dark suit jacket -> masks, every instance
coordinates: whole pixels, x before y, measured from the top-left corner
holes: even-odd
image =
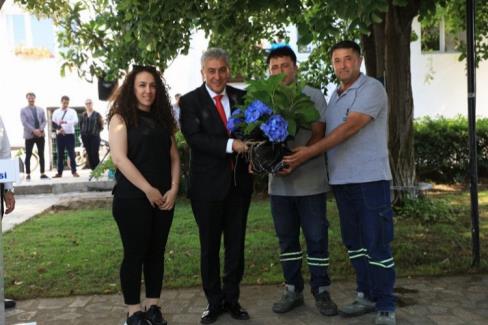
[[[190,148],[190,174],[188,195],[191,199],[206,200],[223,200],[233,185],[237,187],[238,192],[249,196],[252,192],[252,177],[248,172],[248,164],[241,155],[236,162],[236,154],[226,154],[226,146],[230,135],[220,119],[213,100],[210,96],[204,82],[202,86],[186,94],[180,98],[180,116],[181,130]],[[226,90],[230,103],[231,111],[236,109],[236,105],[242,103],[245,92],[227,85]],[[231,168],[231,159],[235,168],[235,175]]]

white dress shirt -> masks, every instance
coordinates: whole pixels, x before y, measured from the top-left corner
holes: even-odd
[[[223,92],[219,94],[210,89],[207,85],[205,85],[208,92],[214,103],[215,105],[216,100],[213,98],[218,95],[223,95],[222,99],[221,97],[221,102],[224,108],[225,113],[227,122],[231,114],[230,101],[228,96],[226,93],[226,89],[224,88]],[[226,151],[227,153],[231,153],[233,152],[232,147],[234,139],[230,138],[229,137],[226,147]]]
[[[53,114],[52,121],[56,123],[58,125],[64,130],[65,134],[74,134],[75,132],[75,126],[78,122],[78,117],[76,111],[73,109],[68,107],[65,111],[61,108],[56,109]],[[64,114],[65,112],[66,110],[66,114]]]

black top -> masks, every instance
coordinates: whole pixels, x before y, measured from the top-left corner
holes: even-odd
[[[101,131],[103,128],[103,121],[101,116],[98,112],[94,111],[93,111],[91,115],[89,117],[86,111],[83,113],[79,123],[80,127],[80,131],[81,135],[99,135]]]
[[[159,190],[163,194],[171,188],[171,161],[170,157],[171,139],[170,133],[164,126],[159,124],[154,118],[150,112],[145,112],[138,109],[138,125],[128,128],[127,132],[128,146],[128,158],[151,185]],[[117,169],[115,175],[116,183],[113,193],[118,197],[133,198],[145,197],[145,193],[135,186]]]

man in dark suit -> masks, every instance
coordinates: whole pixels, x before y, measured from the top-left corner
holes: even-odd
[[[201,272],[203,288],[209,304],[202,315],[201,323],[208,324],[215,322],[224,311],[229,311],[233,318],[242,320],[249,319],[249,314],[239,305],[239,286],[244,272],[244,246],[247,217],[252,191],[252,178],[248,171],[248,164],[239,153],[247,151],[247,145],[240,140],[232,138],[226,127],[227,120],[237,104],[242,103],[245,92],[227,85],[230,75],[230,68],[227,54],[223,49],[211,48],[203,54],[201,60],[203,85],[180,98],[180,123],[182,132],[190,148],[190,173],[188,194],[199,230],[201,250]],[[225,259],[223,280],[221,285],[219,252],[222,233],[224,237]]]

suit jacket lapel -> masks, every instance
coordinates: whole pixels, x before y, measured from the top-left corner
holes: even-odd
[[[233,89],[227,86],[226,88],[226,92],[229,99],[231,114],[235,110],[238,108],[236,107],[239,103],[236,93],[233,90]]]
[[[219,125],[227,134],[227,130],[225,126],[222,122],[216,108],[214,101],[210,96],[206,88],[206,86],[204,82],[203,84],[200,88],[200,92],[199,96],[200,101],[202,104],[202,109],[208,111],[209,115],[214,122],[215,125]]]

